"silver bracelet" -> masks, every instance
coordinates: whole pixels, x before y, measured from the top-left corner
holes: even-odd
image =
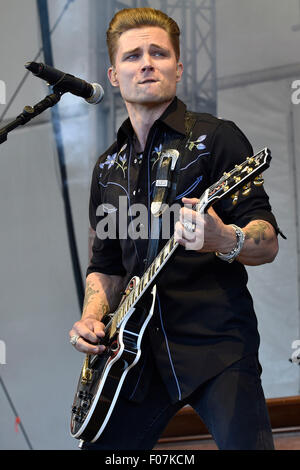
[[[221,259],[230,263],[232,263],[236,257],[240,254],[241,250],[242,250],[245,239],[245,235],[241,228],[233,224],[230,224],[235,230],[237,241],[236,245],[230,252],[225,254],[220,252],[216,252],[215,254]]]

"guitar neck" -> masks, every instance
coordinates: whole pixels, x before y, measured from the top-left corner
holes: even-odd
[[[162,249],[144,273],[135,289],[132,290],[129,294],[116,312],[113,318],[113,323],[114,321],[116,327],[118,326],[132,306],[141,298],[153,283],[158,274],[163,268],[167,263],[179,245],[175,240],[174,235],[171,238]]]

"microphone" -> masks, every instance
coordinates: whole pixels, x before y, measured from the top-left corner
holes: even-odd
[[[41,79],[46,80],[50,85],[54,87],[56,86],[58,90],[64,93],[69,92],[75,95],[83,98],[90,104],[97,104],[104,98],[104,91],[101,85],[97,83],[89,83],[70,74],[65,73],[48,65],[42,63],[30,62],[26,62],[25,68]]]

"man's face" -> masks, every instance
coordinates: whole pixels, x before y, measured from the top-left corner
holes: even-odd
[[[146,104],[144,105],[164,103],[172,100],[176,93],[176,84],[180,81],[183,69],[182,63],[177,63],[174,50],[167,32],[159,27],[146,26],[146,27],[130,29],[122,34],[119,39],[117,52],[115,59],[115,66],[108,69],[108,76],[113,86],[119,87],[121,95],[126,103]]]

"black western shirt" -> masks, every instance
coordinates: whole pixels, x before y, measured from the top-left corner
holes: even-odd
[[[232,122],[220,119],[205,113],[196,115],[196,122],[191,132],[186,133],[185,122],[186,106],[176,97],[160,118],[152,125],[143,154],[135,151],[135,137],[129,118],[119,128],[116,142],[97,160],[92,177],[90,203],[90,220],[92,228],[98,233],[94,241],[93,254],[87,273],[99,272],[111,275],[123,275],[129,279],[134,275],[142,276],[145,268],[150,220],[137,219],[137,225],[132,225],[139,213],[134,210],[140,203],[150,212],[157,166],[161,151],[166,140],[184,139],[181,147],[177,187],[173,202],[182,205],[182,197],[199,198],[206,189],[220,179],[225,171],[229,171],[253,154],[252,146],[239,128]],[[232,363],[249,354],[258,354],[259,336],[256,317],[251,296],[247,288],[247,273],[245,267],[237,261],[230,264],[221,260],[213,253],[200,253],[179,247],[170,261],[164,268],[157,282],[157,294],[154,315],[146,330],[144,341],[146,351],[152,351],[150,356],[143,352],[144,359],[128,374],[128,381],[123,392],[133,399],[140,399],[151,374],[151,364],[154,356],[156,365],[173,401],[184,399],[206,380],[220,372]],[[262,219],[269,222],[277,229],[276,221],[271,211],[268,197],[263,187],[254,187],[247,197],[240,196],[234,206],[230,197],[223,199],[213,206],[225,224],[233,223],[243,228],[252,220]],[[129,237],[126,230],[131,225],[141,234],[141,238]],[[105,229],[110,237],[104,239]],[[168,241],[161,240],[160,248]],[[171,222],[171,235],[174,226]]]

